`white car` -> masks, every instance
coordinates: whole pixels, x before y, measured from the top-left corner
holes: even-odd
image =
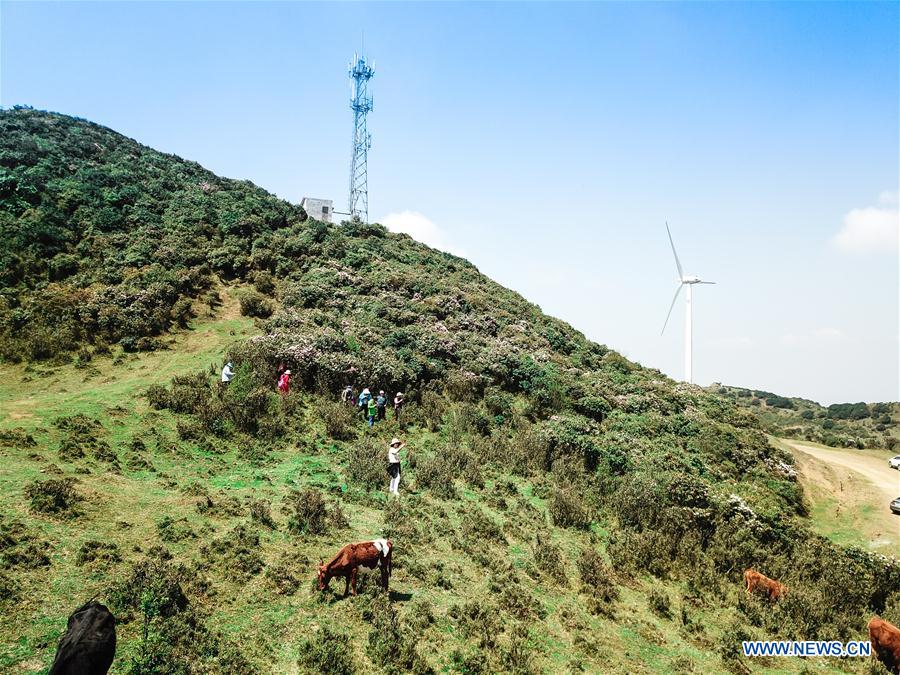
[[[889,460],[889,465],[891,468],[900,470],[900,455],[894,457]]]

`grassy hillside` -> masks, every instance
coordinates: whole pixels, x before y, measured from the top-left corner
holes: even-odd
[[[0,184],[8,186],[0,206],[5,247],[20,271],[5,277],[0,379],[0,668],[35,673],[48,665],[69,610],[97,594],[120,618],[116,672],[629,672],[864,671],[864,662],[748,660],[739,655],[741,638],[860,638],[871,611],[900,621],[900,566],[890,558],[836,545],[812,533],[789,453],[770,444],[753,416],[715,393],[677,384],[610,351],[478,273],[470,263],[373,226],[322,224],[251,186],[210,176],[201,168],[149,150],[96,125],[58,115],[18,109],[0,113]],[[346,543],[384,535],[395,542],[395,571],[389,597],[367,580],[359,598],[314,589],[315,564]],[[371,430],[336,398],[346,382],[409,394],[403,426],[392,418]],[[742,595],[740,573],[750,565],[786,582],[792,591],[776,606]],[[386,497],[385,444],[396,434],[409,442],[399,500]],[[180,250],[163,256],[155,240],[145,259],[122,253],[146,245],[145,226]],[[153,279],[165,279],[172,304],[134,300]],[[50,221],[60,236],[32,251],[29,227]],[[294,391],[284,398],[273,391],[279,362],[294,371]],[[226,391],[218,387],[216,373],[226,355],[234,360],[238,374]],[[80,196],[80,207],[48,217],[62,202],[59,180]],[[106,231],[101,208],[115,210],[127,223]],[[50,262],[62,254],[76,259],[60,279]],[[221,247],[240,252],[226,269],[215,265]],[[137,190],[129,204],[106,200],[128,186]],[[58,337],[50,308],[63,313]]]
[[[811,441],[834,447],[863,448],[882,448],[893,450],[900,445],[900,402],[867,403],[846,403],[823,406],[811,400],[785,397],[768,392],[737,387],[714,384],[709,389],[731,400],[741,407],[751,411],[760,421],[763,427],[774,435],[801,440]]]

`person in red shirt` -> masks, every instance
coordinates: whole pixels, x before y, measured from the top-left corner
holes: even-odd
[[[281,376],[278,382],[278,389],[281,394],[285,395],[289,393],[291,371],[287,368]]]

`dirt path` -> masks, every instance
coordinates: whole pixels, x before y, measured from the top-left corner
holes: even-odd
[[[810,521],[815,530],[838,544],[858,546],[889,555],[900,555],[900,517],[891,513],[888,506],[890,500],[900,495],[900,472],[889,468],[887,461],[890,454],[884,451],[836,449],[783,439],[777,442],[793,453],[804,493],[810,505]]]
[[[795,450],[805,453],[827,463],[833,467],[838,466],[859,474],[881,491],[888,502],[900,495],[900,471],[892,469],[887,465],[891,453],[885,452],[883,458],[867,451],[849,450],[833,448],[827,448],[795,441],[785,440],[784,442]]]

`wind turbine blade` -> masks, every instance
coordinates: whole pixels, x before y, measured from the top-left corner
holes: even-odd
[[[707,284],[714,285],[718,282],[704,281],[699,281],[694,283],[698,283],[701,284]]]
[[[672,250],[674,255],[679,277],[679,280],[683,280],[684,276],[681,264],[674,246],[674,244],[669,227],[666,220],[666,227]]]
[[[663,335],[664,331],[672,312],[676,302],[679,294],[684,284],[682,283],[678,285],[672,302],[669,309],[662,329],[660,335]]]

